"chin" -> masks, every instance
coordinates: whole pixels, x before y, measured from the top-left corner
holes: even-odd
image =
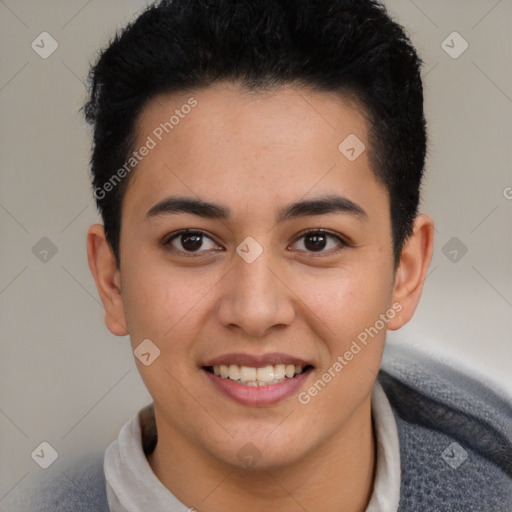
[[[296,433],[282,432],[279,437],[271,440],[272,432],[269,436],[266,429],[260,435],[252,436],[236,436],[219,452],[219,445],[215,445],[216,449],[212,452],[215,457],[237,470],[254,472],[263,471],[273,471],[283,469],[295,464],[305,457],[309,451],[304,442],[296,442],[300,437]]]

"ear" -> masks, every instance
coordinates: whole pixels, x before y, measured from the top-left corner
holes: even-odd
[[[105,310],[105,323],[108,329],[115,335],[120,336],[124,336],[128,334],[121,292],[120,273],[116,265],[115,257],[109,244],[106,238],[103,225],[95,224],[89,228],[87,235],[87,250],[89,267],[93,276],[101,299]]]
[[[413,227],[413,232],[404,245],[395,277],[395,283],[393,289],[393,303],[399,303],[402,308],[399,312],[388,324],[388,328],[392,330],[399,329],[411,319],[419,301],[432,257],[434,244],[434,222],[427,214],[421,214],[416,217]]]

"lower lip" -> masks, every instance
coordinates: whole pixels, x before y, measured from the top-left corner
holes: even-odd
[[[276,404],[297,392],[312,371],[311,369],[293,378],[289,379],[277,384],[272,384],[261,386],[249,386],[238,384],[230,379],[219,377],[209,371],[202,369],[214,387],[225,395],[239,403],[252,406],[264,406]]]

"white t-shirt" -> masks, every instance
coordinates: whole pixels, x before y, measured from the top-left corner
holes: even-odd
[[[136,416],[123,426],[116,441],[112,442],[106,450],[104,460],[108,502],[111,512],[190,512],[194,510],[181,503],[161,482],[153,472],[143,451],[141,422],[147,421],[147,414],[152,404],[139,411]],[[376,473],[373,493],[365,512],[397,512],[400,493],[400,461],[399,442],[395,418],[387,398],[380,384],[376,382],[372,391],[372,415],[375,427],[377,444],[376,465]]]

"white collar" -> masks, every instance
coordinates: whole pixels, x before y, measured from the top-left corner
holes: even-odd
[[[146,458],[142,443],[154,443],[156,439],[156,430],[154,426],[154,411],[152,403],[143,408],[128,422],[122,427],[117,440],[111,443],[105,452],[104,463],[108,503],[111,512],[186,512],[192,510],[180,502],[160,481],[153,472]],[[382,387],[377,380],[372,391],[372,413],[377,439],[376,473],[373,493],[365,512],[397,512],[400,494],[400,458],[398,434],[394,414]]]
[[[372,393],[372,416],[375,428],[377,445],[375,482],[372,496],[365,512],[396,512],[399,506],[401,479],[401,470],[399,440],[395,417],[388,399],[380,383],[376,380]]]

